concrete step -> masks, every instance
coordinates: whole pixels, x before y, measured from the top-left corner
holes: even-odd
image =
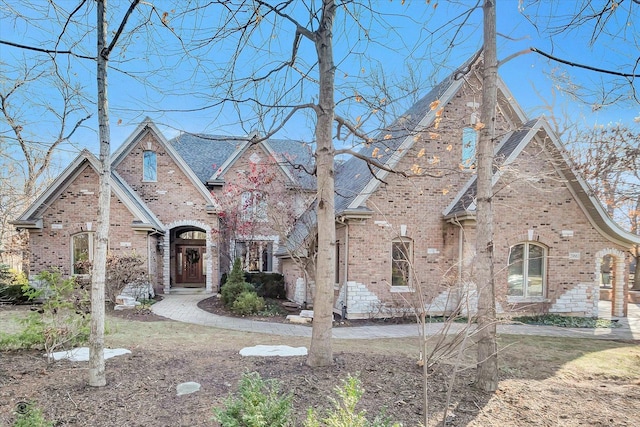
[[[202,287],[171,287],[169,293],[170,294],[191,295],[202,294],[206,293],[206,288]]]

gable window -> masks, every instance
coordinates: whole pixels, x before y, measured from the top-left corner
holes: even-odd
[[[267,205],[266,196],[264,193],[256,191],[250,192],[248,191],[241,194],[241,205],[242,221],[252,221],[267,222]]]
[[[541,245],[531,242],[526,242],[512,246],[510,250],[508,268],[508,296],[528,298],[533,297],[543,297],[546,286],[546,265],[547,249]]]
[[[157,157],[156,152],[152,151],[143,151],[143,181],[157,181]]]
[[[94,250],[94,233],[85,232],[73,235],[71,243],[72,247],[72,262],[71,269],[74,274],[90,274],[90,264],[93,260]]]
[[[411,239],[399,239],[392,242],[392,275],[391,286],[410,286],[411,282],[411,264],[413,247]]]
[[[474,128],[470,127],[464,127],[462,133],[462,162],[461,164],[463,169],[471,169],[475,168],[476,158],[476,147],[478,136],[478,132]]]

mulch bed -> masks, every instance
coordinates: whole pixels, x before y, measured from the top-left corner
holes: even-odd
[[[215,296],[202,300],[198,304],[199,308],[208,312],[222,316],[244,318],[255,320],[278,323],[288,323],[285,317],[289,314],[299,314],[300,310],[291,312],[287,310],[286,306],[287,300],[270,299],[266,299],[267,304],[279,306],[279,314],[271,315],[263,315],[259,314],[248,316],[239,315],[226,308],[222,302],[221,298]],[[415,317],[409,316],[391,318],[369,319],[351,319],[341,320],[339,315],[334,315],[334,320],[333,327],[341,327],[360,326],[416,323]],[[312,326],[309,322],[306,326]]]

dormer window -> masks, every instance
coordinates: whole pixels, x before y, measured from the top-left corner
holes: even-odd
[[[478,132],[472,127],[464,127],[462,133],[462,155],[461,164],[463,169],[475,169],[476,163],[476,147],[478,136]]]
[[[143,181],[148,181],[153,182],[157,181],[157,157],[156,152],[152,151],[143,151]]]

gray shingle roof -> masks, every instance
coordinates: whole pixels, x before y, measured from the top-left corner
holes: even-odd
[[[376,161],[384,165],[388,163],[392,156],[406,139],[415,133],[419,124],[432,109],[431,104],[441,99],[443,95],[460,77],[466,73],[470,65],[478,59],[479,52],[471,58],[432,89],[429,93],[414,104],[402,115],[391,124],[388,128],[384,129],[374,138],[374,142],[362,148],[359,152],[364,158],[372,158],[373,151],[377,150]],[[363,190],[372,177],[372,169],[374,173],[379,169],[370,166],[366,162],[356,157],[352,157],[337,168],[335,185],[336,191],[335,208],[337,214],[343,212]]]
[[[240,138],[217,135],[195,134],[184,133],[169,141],[169,142],[194,172],[201,182],[206,183],[213,174],[227,159],[236,149],[248,140],[245,138]]]
[[[169,141],[169,142],[203,183],[207,183],[215,172],[222,166],[237,149],[242,147],[250,141],[250,137],[236,137],[219,135],[197,134],[185,133]],[[299,185],[306,189],[311,189],[315,187],[315,178],[307,173],[304,168],[297,166],[302,165],[309,171],[313,170],[314,159],[312,153],[312,148],[309,144],[297,141],[276,139],[266,141],[271,148],[278,157],[278,161],[289,170]]]
[[[503,164],[511,155],[517,149],[527,145],[531,139],[526,138],[530,131],[538,122],[541,118],[537,118],[529,121],[520,128],[510,134],[504,143],[500,146],[495,154],[495,159],[493,172],[496,173],[499,166]],[[445,212],[445,216],[459,215],[471,211],[475,211],[475,200],[477,193],[477,177],[475,174],[467,185],[468,188],[458,199],[449,211]]]

